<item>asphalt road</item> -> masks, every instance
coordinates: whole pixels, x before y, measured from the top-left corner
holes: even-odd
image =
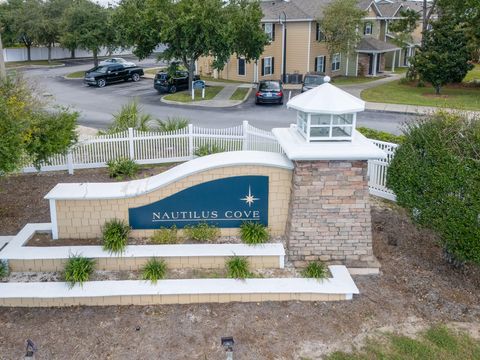
[[[81,80],[69,80],[62,78],[65,74],[90,68],[91,64],[81,60],[77,60],[68,63],[66,67],[47,69],[31,69],[23,71],[25,77],[35,84],[38,90],[51,105],[58,105],[67,106],[80,112],[79,124],[96,128],[106,128],[111,122],[112,114],[118,112],[122,105],[127,103],[134,98],[138,99],[145,112],[149,113],[155,118],[163,119],[174,116],[188,118],[191,123],[207,127],[228,127],[240,124],[244,119],[254,126],[268,130],[274,127],[283,127],[295,122],[296,115],[294,110],[288,110],[285,106],[273,105],[254,105],[253,91],[246,103],[230,108],[211,108],[187,106],[170,105],[160,102],[160,96],[153,88],[152,79],[143,79],[137,83],[129,82],[109,85],[104,88],[89,87],[84,85]],[[402,123],[411,119],[412,115],[393,113],[366,111],[357,115],[358,126],[365,126],[398,134]],[[145,67],[158,66],[153,59],[148,59],[139,63]]]

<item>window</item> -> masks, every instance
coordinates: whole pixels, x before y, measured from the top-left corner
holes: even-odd
[[[322,31],[319,24],[317,22],[316,25],[316,41],[325,41],[325,35]]]
[[[334,54],[332,58],[332,62],[331,67],[332,71],[338,71],[340,69],[341,57],[339,53],[335,54]]]
[[[325,73],[326,67],[325,68],[326,60],[326,56],[317,56],[315,59],[315,72],[324,73]]]
[[[246,74],[246,68],[245,59],[243,58],[238,58],[238,75],[241,76],[245,76]]]
[[[262,59],[262,70],[261,74],[262,76],[275,74],[274,73],[274,58],[272,57],[266,57]]]
[[[371,35],[372,33],[373,28],[373,24],[370,22],[366,22],[364,25],[364,35]]]
[[[266,23],[262,25],[262,26],[270,41],[275,41],[275,24],[271,23]]]
[[[306,114],[299,111],[297,114],[297,126],[301,134],[306,137],[308,141],[335,140],[342,140],[351,139],[355,125],[355,114],[352,113],[336,115],[330,114]],[[310,117],[310,124],[308,124],[308,117]]]

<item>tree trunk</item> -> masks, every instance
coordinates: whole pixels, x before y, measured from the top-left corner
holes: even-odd
[[[2,77],[6,77],[5,59],[4,58],[3,45],[1,35],[1,30],[0,33],[0,80]]]
[[[26,45],[27,49],[27,61],[29,61],[30,63],[31,59],[31,45]]]
[[[51,61],[51,56],[52,44],[48,44],[47,46],[48,52],[48,62],[50,65]]]
[[[183,60],[185,66],[188,70],[189,78],[189,80],[188,89],[190,93],[192,90],[192,84],[194,75],[195,65],[195,59],[191,58],[189,61],[186,59]]]
[[[71,52],[71,59],[75,59],[75,49],[72,49]]]
[[[436,95],[440,95],[440,93],[441,87],[439,86],[435,86],[435,89]]]
[[[97,67],[99,62],[98,61],[98,51],[99,50],[95,49],[94,48],[93,53],[94,67]]]

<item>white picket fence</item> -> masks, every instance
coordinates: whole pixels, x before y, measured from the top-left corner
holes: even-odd
[[[50,171],[67,170],[72,174],[75,169],[106,167],[108,161],[119,158],[129,158],[140,164],[154,164],[187,161],[196,157],[195,152],[204,145],[220,148],[225,151],[251,150],[284,153],[272,132],[256,128],[244,121],[242,125],[229,128],[219,129],[202,128],[189,124],[186,128],[170,132],[142,132],[131,128],[123,132],[86,138],[72,147],[66,155],[56,155],[50,158],[49,162],[41,166],[41,171]],[[383,160],[370,160],[368,166],[370,192],[375,195],[395,201],[395,195],[386,186],[386,176],[389,163],[398,145],[375,140],[370,140],[388,154],[388,158]],[[37,172],[36,168],[32,165],[23,168],[23,172]]]

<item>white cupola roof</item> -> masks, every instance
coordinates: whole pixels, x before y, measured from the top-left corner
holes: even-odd
[[[294,97],[287,103],[287,108],[291,108],[306,113],[329,114],[340,114],[361,112],[365,110],[365,102],[362,100],[333,85],[329,83],[330,78],[326,76],[323,84]]]

